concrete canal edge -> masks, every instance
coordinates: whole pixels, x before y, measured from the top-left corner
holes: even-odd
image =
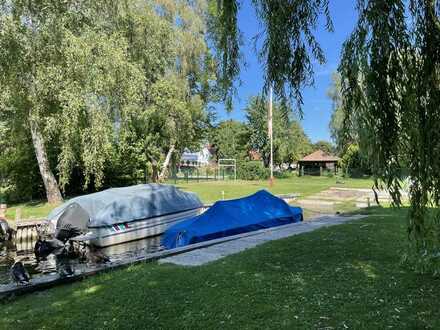
[[[53,287],[57,285],[81,280],[90,276],[141,263],[154,261],[166,258],[163,262],[169,262],[173,263],[172,257],[189,253],[195,250],[202,250],[216,245],[248,238],[255,236],[262,236],[269,233],[281,233],[287,230],[287,235],[275,235],[274,240],[311,231],[320,228],[344,223],[349,221],[361,219],[367,216],[357,215],[352,216],[325,216],[317,218],[313,220],[250,232],[194,244],[179,248],[168,250],[164,250],[127,259],[122,261],[117,261],[99,265],[91,266],[86,271],[77,272],[73,275],[64,277],[57,274],[53,274],[45,275],[32,279],[28,285],[18,285],[14,284],[0,285],[0,299],[4,299]],[[255,246],[273,239],[256,239],[261,243],[252,246]],[[223,253],[221,257],[242,251],[231,250],[231,253]],[[184,263],[174,262],[180,265]]]
[[[234,254],[250,249],[267,242],[281,239],[313,231],[319,228],[341,224],[345,222],[364,218],[364,216],[335,216],[322,216],[312,221],[308,221],[276,227],[269,228],[254,232],[254,235],[238,235],[237,239],[221,242],[217,244],[204,247],[184,253],[166,257],[159,260],[159,263],[170,263],[183,266],[199,266],[225,257]]]

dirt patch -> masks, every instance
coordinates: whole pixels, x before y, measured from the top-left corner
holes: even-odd
[[[349,212],[353,211],[357,209],[377,205],[375,195],[372,189],[362,189],[348,188],[333,187],[303,199],[300,199],[294,202],[303,208],[306,220],[321,214],[331,214]],[[385,191],[377,191],[377,196],[380,203],[387,203],[391,202],[391,196]],[[407,195],[403,194],[404,198]]]

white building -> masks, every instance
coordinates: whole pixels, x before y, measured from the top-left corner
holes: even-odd
[[[205,145],[202,150],[201,150],[197,152],[191,152],[188,148],[187,150],[186,148],[181,157],[181,166],[192,166],[197,167],[204,166],[208,165],[211,158],[211,153],[207,145]]]

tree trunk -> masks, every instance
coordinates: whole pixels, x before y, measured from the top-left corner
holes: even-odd
[[[172,143],[166,157],[160,173],[159,176],[159,181],[163,181],[165,177],[171,158],[172,154],[173,153],[175,149],[175,145],[173,144]]]
[[[152,160],[151,162],[152,166],[152,174],[151,179],[153,183],[157,183],[158,181],[158,165],[156,160]]]
[[[29,121],[32,139],[36,157],[38,162],[40,173],[42,177],[46,192],[48,203],[52,204],[59,203],[63,201],[57,182],[50,168],[43,137],[40,132],[38,125],[34,120],[30,119]]]

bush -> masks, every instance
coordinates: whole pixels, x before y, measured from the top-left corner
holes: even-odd
[[[244,180],[264,180],[269,178],[269,170],[263,166],[262,162],[256,161],[251,161],[247,162],[243,162],[238,165],[237,174],[238,178]]]
[[[275,171],[274,173],[274,177],[280,179],[287,179],[291,178],[296,177],[298,176],[297,171],[291,170],[285,170],[283,171]]]
[[[335,177],[333,176],[335,175],[333,170],[327,170],[323,173],[326,177],[331,178]]]
[[[352,144],[346,150],[342,157],[340,166],[341,165],[344,175],[350,177],[362,177],[371,173],[368,160],[361,152],[358,145]]]

